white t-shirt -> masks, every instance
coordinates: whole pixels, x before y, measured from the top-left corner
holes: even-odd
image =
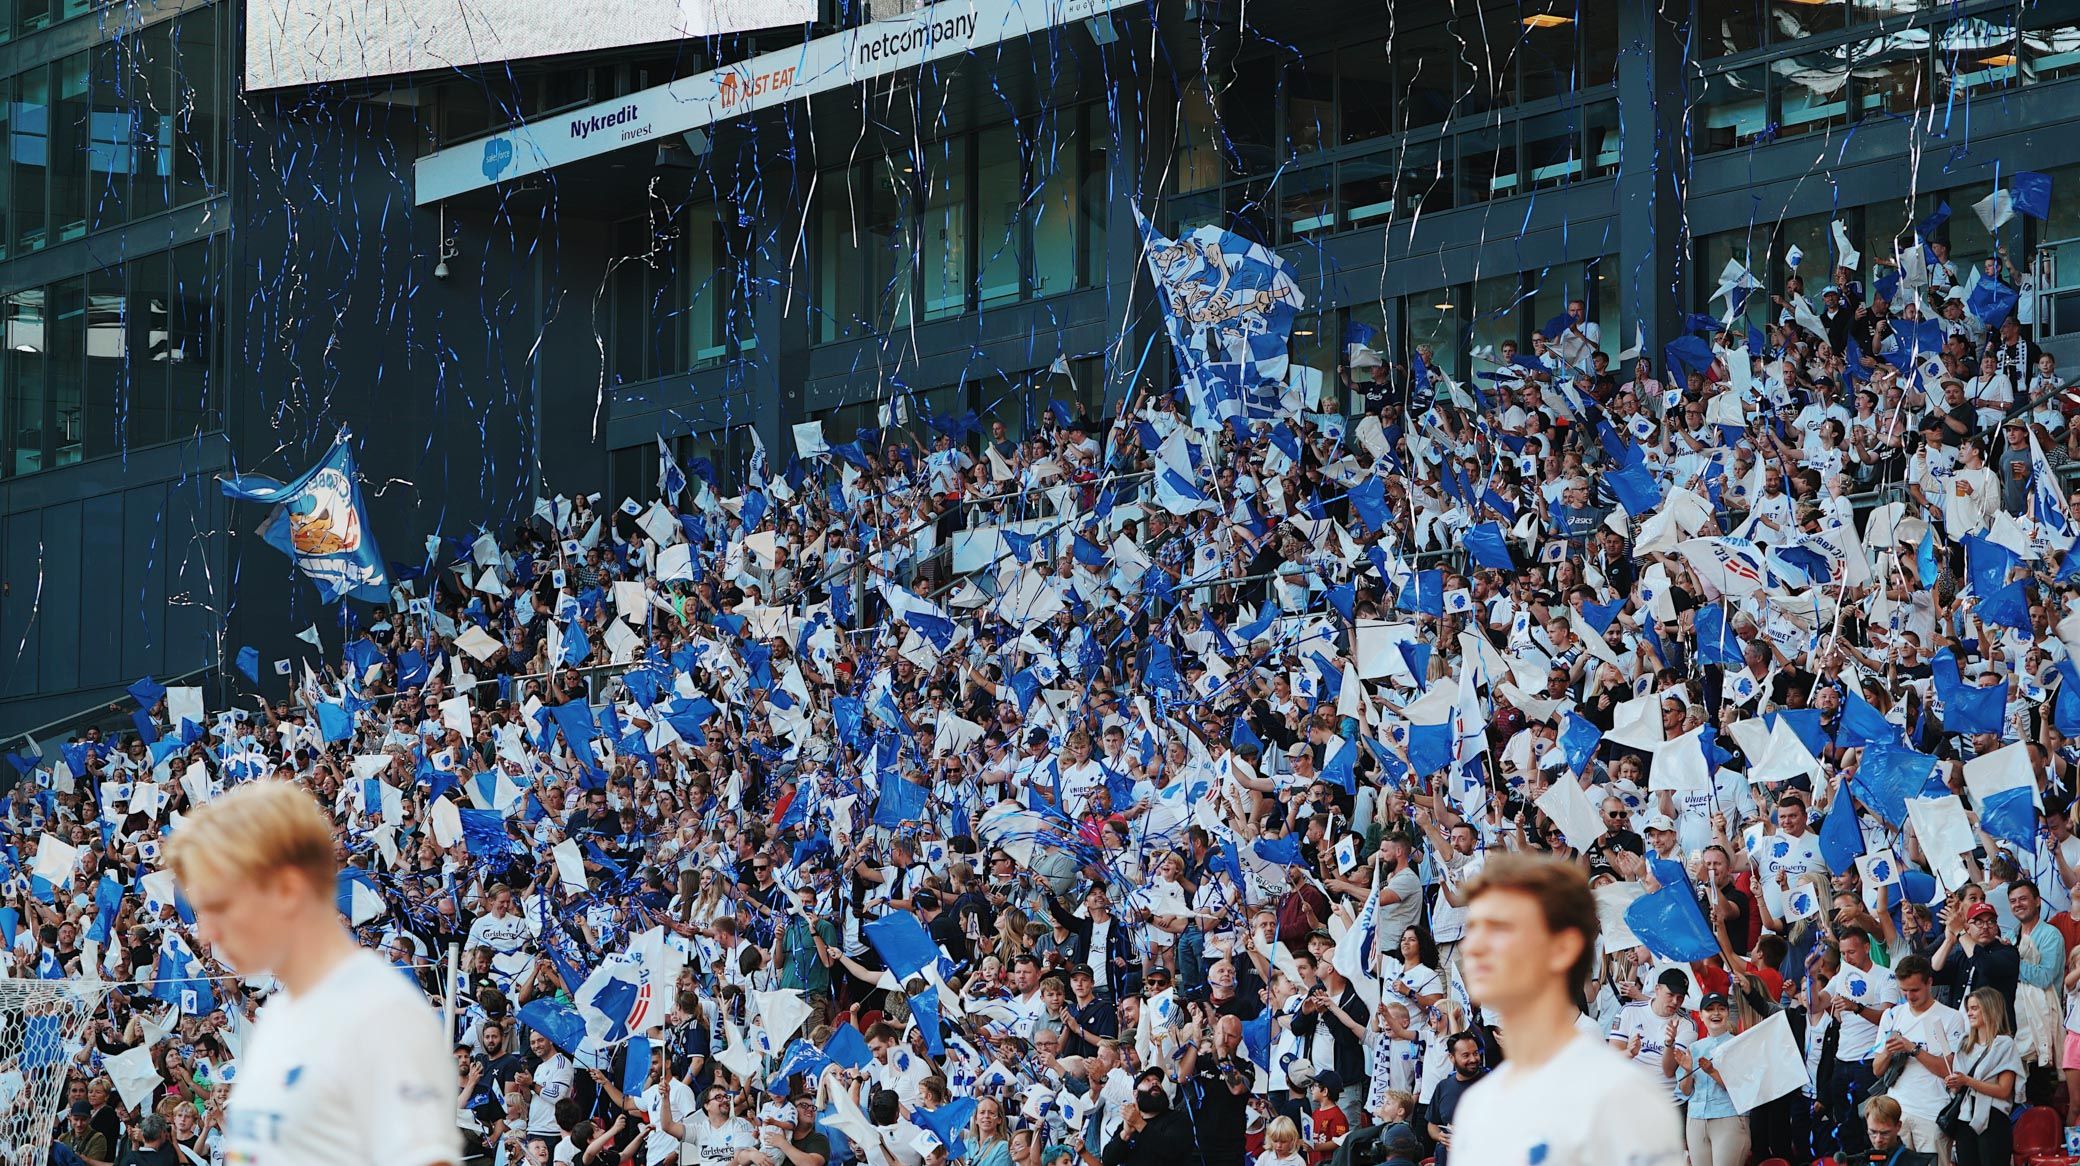
[[[891,1126],[877,1127],[875,1133],[879,1144],[872,1146],[856,1143],[855,1148],[867,1166],[886,1166],[881,1160],[880,1150],[885,1150],[896,1166],[922,1166],[923,1159],[914,1146],[921,1129],[907,1119],[900,1119]]]
[[[711,1125],[706,1115],[702,1113],[685,1122],[681,1166],[728,1166],[738,1149],[751,1148],[756,1144],[755,1134],[749,1123],[740,1117],[732,1117],[719,1126]]]
[[[1509,1061],[1474,1085],[1460,1102],[1454,1117],[1453,1161],[1476,1166],[1680,1166],[1686,1153],[1682,1126],[1664,1081],[1649,1076],[1597,1037],[1581,1033],[1543,1066],[1527,1071]]]
[[[1910,1043],[1919,1045],[1936,1057],[1949,1058],[1961,1047],[1967,1035],[1967,1024],[1961,1012],[1940,1003],[1933,1003],[1928,1010],[1916,1016],[1905,1002],[1890,1007],[1877,1026],[1877,1036],[1872,1053],[1896,1032]],[[1908,1116],[1933,1121],[1947,1102],[1949,1093],[1941,1079],[1915,1059],[1908,1063],[1889,1092]]]
[[[336,967],[300,999],[283,993],[265,1005],[245,1042],[238,1076],[226,1108],[226,1158],[253,1166],[360,1166],[372,1162],[409,1166],[461,1162],[461,1141],[456,1123],[457,1071],[437,1015],[426,999],[378,955],[363,948]]]
[[[654,1166],[681,1149],[681,1141],[664,1132],[662,1124],[662,1095],[659,1084],[652,1084],[645,1089],[639,1099],[648,1119],[648,1132],[645,1136],[645,1163]],[[687,1083],[675,1078],[670,1083],[670,1101],[675,1121],[688,1122],[701,1116],[698,1098]]]
[[[570,1060],[565,1054],[558,1052],[537,1066],[533,1073],[536,1089],[530,1101],[528,1134],[556,1139],[563,1132],[555,1114],[556,1104],[571,1094],[574,1069]]]
[[[1831,996],[1842,997],[1869,1008],[1880,1008],[1901,1001],[1895,978],[1887,968],[1874,964],[1867,970],[1858,970],[1845,963],[1827,985],[1826,990]],[[1842,1031],[1838,1043],[1839,1057],[1845,1061],[1870,1061],[1878,1041],[1878,1025],[1855,1012],[1845,1012],[1836,1019]]]
[[[1432,907],[1431,918],[1434,939],[1440,944],[1456,942],[1463,938],[1465,907],[1452,905],[1446,898],[1444,890],[1442,886]],[[1484,869],[1485,851],[1477,851],[1470,856],[1461,856],[1454,853],[1449,856],[1450,880],[1456,888],[1462,888]],[[1394,936],[1392,942],[1398,947],[1399,936]]]
[[[1675,1025],[1675,1043],[1678,1048],[1688,1049],[1696,1038],[1696,1026],[1687,1013],[1678,1012],[1668,1017],[1654,1015],[1651,1004],[1642,1002],[1625,1007],[1612,1029],[1611,1041],[1628,1043],[1635,1034],[1641,1039],[1638,1054],[1632,1059],[1651,1076],[1661,1080],[1668,1086],[1672,1100],[1675,1096],[1675,1078],[1663,1076],[1661,1067],[1671,1020]]]

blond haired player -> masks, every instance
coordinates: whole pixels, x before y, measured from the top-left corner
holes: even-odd
[[[306,791],[288,783],[265,781],[243,786],[199,808],[175,833],[167,849],[168,864],[196,912],[198,933],[220,959],[244,975],[273,974],[284,990],[264,1006],[245,1046],[226,1112],[227,1163],[242,1166],[456,1166],[462,1153],[456,1121],[457,1073],[437,1016],[422,994],[376,954],[357,945],[336,909],[334,838],[324,813]]]
[[[1596,904],[1581,869],[1554,859],[1505,852],[1492,857],[1467,889],[1465,933],[1460,950],[1467,987],[1475,1002],[1499,1018],[1505,1062],[1467,1091],[1454,1114],[1451,1166],[1682,1166],[1686,1154],[1682,1128],[1666,1083],[1649,1075],[1599,1037],[1581,1031],[1577,1004],[1593,970],[1598,926]]]

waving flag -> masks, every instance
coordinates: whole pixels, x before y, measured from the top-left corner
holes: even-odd
[[[2060,480],[2048,462],[2032,426],[2029,432],[2029,445],[2031,457],[2031,481],[2030,510],[2036,520],[2052,533],[2071,538],[2076,532],[2065,501]]]
[[[687,477],[676,461],[665,438],[660,434],[656,439],[658,447],[660,494],[667,501],[675,501],[688,485]],[[704,479],[712,482],[712,467]]]
[[[1902,743],[1902,733],[1898,726],[1893,725],[1873,706],[1852,688],[1844,689],[1841,719],[1836,734],[1836,744],[1844,748],[1872,745],[1898,745]]]
[[[2057,669],[2060,678],[2058,691],[2054,703],[2054,724],[2063,735],[2070,736],[2080,736],[2080,669],[2070,660],[2059,661]]]
[[[606,957],[574,994],[574,1003],[590,1041],[603,1044],[618,1043],[664,1022],[664,1002],[658,999],[640,961],[626,954],[616,953]]]
[[[1202,510],[1220,511],[1219,505],[1210,500],[1199,487],[1172,468],[1165,466],[1157,473],[1155,484],[1155,497],[1158,505],[1173,514],[1186,515]]]
[[[1353,510],[1366,526],[1375,531],[1383,531],[1389,523],[1388,507],[1385,499],[1383,482],[1377,477],[1369,477],[1350,489],[1347,495]]]
[[[1692,539],[1677,545],[1677,549],[1705,582],[1729,597],[1744,597],[1766,587],[1768,570],[1760,549],[1751,540],[1729,536]]]
[[[1819,832],[1819,846],[1830,870],[1838,871],[1846,870],[1865,849],[1861,831],[1858,824],[1848,781],[1839,783],[1835,797],[1821,825]]]
[[[1219,423],[1230,417],[1265,417],[1276,410],[1288,364],[1287,340],[1295,316],[1306,300],[1283,259],[1271,249],[1214,226],[1202,226],[1173,241],[1159,233],[1136,208],[1146,261],[1156,284],[1181,382],[1193,401],[1197,418]]]
[[[1989,835],[2028,849],[2034,846],[2038,835],[2037,784],[2027,742],[2017,742],[1968,761],[1964,767],[1964,779],[1979,815],[1981,829]]]
[[[1653,954],[1661,958],[1686,962],[1707,959],[1719,953],[1718,943],[1702,912],[1687,879],[1666,883],[1659,889],[1634,900],[1625,913],[1625,924]]]
[[[382,556],[373,537],[359,491],[347,429],[343,428],[328,454],[308,472],[286,483],[261,475],[234,475],[220,479],[226,497],[273,504],[274,508],[262,530],[264,540],[291,558],[319,587],[322,599],[328,604],[343,596],[379,603],[388,600],[388,581]]]
[[[1380,979],[1376,971],[1380,945],[1378,899],[1380,887],[1375,885],[1357,919],[1337,942],[1332,958],[1333,965],[1357,990],[1370,1009],[1378,1009],[1380,1002]]]
[[[939,946],[916,916],[906,911],[892,911],[862,927],[863,936],[880,955],[886,968],[901,983],[937,963],[941,953]]]
[[[1857,797],[1887,822],[1896,825],[1906,822],[1906,800],[1920,795],[1927,784],[1937,759],[1932,755],[1919,753],[1901,746],[1873,745],[1862,750],[1857,769],[1852,778],[1852,787]]]
[[[531,1030],[542,1034],[557,1048],[569,1054],[581,1064],[591,1067],[603,1067],[595,1044],[589,1036],[585,1020],[576,1009],[547,997],[538,997],[520,1006],[516,1013],[520,1022]]]

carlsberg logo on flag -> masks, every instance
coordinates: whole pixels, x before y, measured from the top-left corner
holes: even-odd
[[[262,475],[235,475],[221,479],[224,494],[233,499],[271,503],[275,506],[261,532],[265,540],[287,555],[318,584],[322,598],[327,604],[344,595],[380,603],[388,598],[388,582],[383,559],[373,538],[359,491],[349,442],[350,432],[343,428],[331,450],[315,467],[287,484]]]

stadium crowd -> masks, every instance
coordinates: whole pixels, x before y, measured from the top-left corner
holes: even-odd
[[[1355,343],[1335,375],[1272,386],[1276,407],[1227,408],[1195,387],[1139,394],[1106,417],[1056,403],[1015,439],[997,417],[924,418],[845,436],[802,433],[784,468],[664,464],[662,499],[550,498],[519,528],[455,547],[381,605],[352,605],[284,697],[205,706],[200,689],[134,684],[135,727],[12,758],[19,779],[2,800],[8,975],[114,983],[78,1041],[0,1066],[0,1100],[60,1058],[67,1088],[54,1128],[53,1161],[218,1164],[223,1099],[266,984],[216,963],[158,855],[186,810],[245,780],[303,783],[335,816],[343,911],[359,937],[452,1012],[458,1116],[477,1162],[667,1166],[1172,1166],[1392,1166],[1451,1161],[1457,1104],[1510,1048],[1460,975],[1464,888],[1496,850],[1548,851],[1580,864],[1596,890],[1602,933],[1581,1022],[1667,1083],[1698,1166],[1905,1149],[1901,1162],[2006,1163],[2016,1137],[2060,1143],[2080,1081],[2080,923],[2070,911],[2080,858],[2070,819],[2080,731],[2073,509],[2059,467],[2080,453],[2080,394],[2028,336],[2029,297],[1999,256],[1960,271],[1939,245],[1915,245],[1908,263],[1776,284],[1730,268],[1714,309],[1656,352],[1619,354],[1581,304],[1453,378],[1424,347],[1392,358]]]

